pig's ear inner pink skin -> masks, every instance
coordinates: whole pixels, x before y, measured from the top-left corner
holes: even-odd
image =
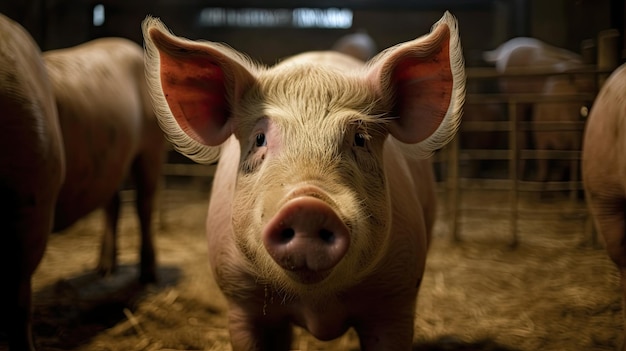
[[[370,63],[370,80],[390,106],[390,115],[389,131],[402,147],[405,153],[413,157],[429,157],[433,151],[441,148],[453,138],[460,123],[465,95],[465,77],[464,62],[455,18],[447,12],[433,27],[431,33],[415,40],[398,45],[383,52]]]
[[[246,66],[248,61],[230,48],[214,43],[191,41],[173,36],[158,19],[148,18],[143,23],[144,38],[146,42],[146,69],[154,106],[162,127],[177,150],[199,163],[210,163],[216,161],[219,156],[219,146],[230,137],[234,129],[234,122],[231,116],[232,108],[240,97],[255,81],[251,72]]]
[[[151,30],[150,35],[160,52],[160,67],[161,85],[166,100],[172,114],[183,131],[197,141],[207,145],[214,146],[220,145],[230,134],[228,117],[230,113],[229,105],[226,99],[226,83],[224,70],[215,59],[201,51],[194,53],[188,53],[184,56],[178,55],[176,47],[171,47],[167,37],[157,30]]]

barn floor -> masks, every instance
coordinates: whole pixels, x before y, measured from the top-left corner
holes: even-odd
[[[617,271],[602,249],[582,245],[584,217],[553,214],[541,219],[526,216],[519,221],[520,245],[512,250],[508,244],[511,239],[507,214],[469,211],[461,217],[461,244],[451,241],[443,203],[429,255],[425,277],[418,300],[414,350],[613,350],[621,341],[621,304]],[[40,350],[151,350],[229,350],[225,300],[215,285],[208,267],[204,230],[207,192],[179,192],[167,192],[156,238],[161,282],[157,285],[142,288],[135,282],[138,245],[137,224],[131,204],[126,202],[121,223],[120,258],[122,265],[117,275],[102,279],[94,274],[101,230],[101,212],[94,213],[65,232],[52,235],[44,259],[34,278],[34,333]],[[352,331],[341,339],[326,343],[318,342],[301,330],[296,330],[296,337],[292,346],[293,350],[359,350],[356,336]],[[554,195],[540,200],[535,193],[522,197],[520,206],[537,209],[571,209],[564,196]],[[507,194],[479,193],[461,197],[464,206],[483,206],[502,207]]]

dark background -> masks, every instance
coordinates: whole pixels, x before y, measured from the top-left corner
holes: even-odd
[[[515,36],[532,36],[579,53],[581,40],[596,38],[599,31],[611,28],[624,32],[624,0],[375,0],[339,0],[335,1],[279,0],[267,1],[237,0],[204,1],[196,0],[0,0],[0,11],[17,21],[27,28],[43,50],[47,50],[71,46],[102,36],[123,36],[138,42],[142,41],[140,23],[148,14],[160,17],[175,34],[195,39],[199,38],[226,43],[270,65],[280,58],[310,49],[328,49],[339,36],[363,29],[373,37],[380,50],[425,34],[446,9],[450,11],[459,19],[462,41],[468,66],[483,66],[479,54]],[[353,27],[348,29],[255,28],[211,27],[199,25],[199,12],[206,7],[243,8],[292,8],[301,7],[324,8],[348,8],[354,10]],[[104,5],[107,20],[100,26],[93,26],[93,8],[98,4]],[[620,52],[624,45],[621,39]]]

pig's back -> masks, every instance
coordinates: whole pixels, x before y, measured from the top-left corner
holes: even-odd
[[[358,69],[364,65],[363,61],[361,61],[351,56],[339,52],[331,51],[313,51],[295,55],[280,62],[281,66],[300,64],[309,64],[311,63],[321,65],[334,67],[343,70],[353,70]]]
[[[127,120],[138,117],[143,98],[140,94],[142,84],[145,79],[143,73],[143,54],[141,48],[132,41],[120,38],[102,38],[74,47],[44,52],[44,58],[58,103],[65,109],[59,113],[72,113],[76,115],[83,114],[81,118],[90,119],[97,119],[109,114],[108,120],[113,118]]]

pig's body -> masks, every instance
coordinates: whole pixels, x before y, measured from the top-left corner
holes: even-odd
[[[586,125],[583,142],[582,161],[582,173],[587,202],[596,227],[599,233],[604,239],[606,249],[610,257],[620,271],[623,298],[626,302],[626,250],[624,244],[626,237],[626,210],[624,205],[626,201],[626,138],[624,132],[626,128],[626,66],[622,65],[613,72],[600,91],[593,105]],[[626,350],[626,342],[622,342],[622,350]]]
[[[522,37],[516,37],[504,43],[494,50],[483,53],[486,62],[494,63],[498,72],[504,74],[515,72],[549,72],[560,73],[583,68],[582,56],[564,49],[553,46],[534,38]],[[556,76],[508,77],[500,79],[500,86],[503,92],[509,94],[541,94],[548,96],[589,92],[594,88],[589,77],[578,75],[564,76]],[[574,121],[579,120],[581,107],[584,101],[539,103],[522,102],[517,104],[517,118],[521,121],[543,122],[560,121]],[[580,133],[566,131],[548,132],[537,131],[533,129],[530,133],[520,132],[518,147],[522,149],[527,148],[533,142],[536,149],[541,149],[545,147],[549,150],[570,150],[576,145],[580,144]],[[537,173],[535,178],[540,181],[548,181],[549,159],[541,157],[537,161]],[[525,172],[525,162],[521,163],[520,172]],[[577,166],[568,172],[577,172]],[[572,139],[578,137],[577,142]]]
[[[206,222],[210,259],[215,278],[229,301],[229,325],[233,350],[289,350],[292,323],[302,326],[322,341],[336,338],[353,326],[358,333],[363,350],[410,350],[412,341],[415,300],[423,274],[428,244],[435,216],[434,180],[429,160],[420,159],[446,143],[457,130],[464,94],[464,72],[456,21],[447,13],[430,35],[393,47],[367,64],[334,52],[304,53],[270,68],[256,66],[233,50],[214,43],[189,41],[172,36],[158,20],[148,19],[143,23],[147,51],[146,62],[151,91],[161,126],[180,151],[199,162],[211,163],[221,151]]]
[[[31,332],[31,275],[39,264],[45,250],[48,236],[52,228],[54,206],[63,178],[63,151],[53,94],[37,44],[21,26],[0,14],[0,117],[2,125],[0,131],[0,218],[3,229],[0,233],[0,277],[2,284],[0,291],[0,327],[7,332],[10,350],[34,350]]]
[[[105,229],[99,266],[100,273],[110,274],[116,267],[116,234],[120,203],[119,192],[128,176],[133,176],[137,190],[136,203],[141,229],[141,280],[153,281],[155,277],[155,257],[152,239],[151,219],[164,153],[164,138],[153,113],[145,81],[142,50],[138,45],[128,40],[119,38],[103,38],[70,48],[45,52],[44,57],[56,97],[67,162],[66,178],[58,198],[55,214],[54,230],[63,230],[96,209],[104,207],[106,215]]]

